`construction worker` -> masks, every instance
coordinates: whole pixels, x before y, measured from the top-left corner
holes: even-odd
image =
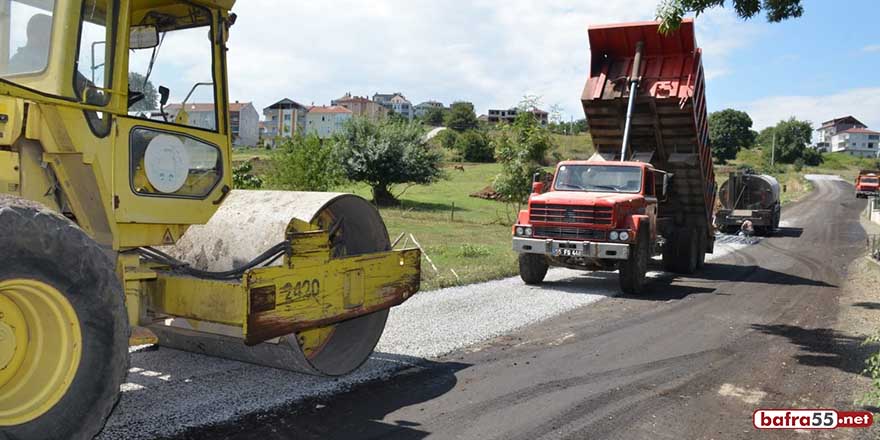
[[[26,73],[43,71],[47,64],[52,23],[52,19],[49,15],[43,14],[36,14],[28,20],[27,31],[27,41],[25,45],[19,48],[15,55],[10,58],[8,67],[9,73]]]

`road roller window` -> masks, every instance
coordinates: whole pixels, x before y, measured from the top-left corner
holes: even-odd
[[[113,28],[106,25],[112,22],[114,10],[112,1],[92,0],[85,0],[82,6],[78,54],[76,69],[74,75],[74,86],[78,99],[91,105],[104,106],[108,104],[110,96],[107,91],[111,86],[113,59]]]
[[[217,147],[184,135],[145,128],[137,128],[132,130],[130,142],[131,148],[131,188],[136,194],[156,196],[192,198],[204,198],[211,192],[220,180],[222,175],[221,153]]]
[[[219,107],[217,103],[214,70],[212,37],[214,33],[210,10],[198,6],[177,5],[138,11],[132,17],[129,69],[129,113],[133,116],[183,126],[217,131]]]
[[[55,4],[54,0],[34,1],[22,1],[0,0],[0,77],[7,78],[13,80],[17,76],[27,76],[41,73],[47,68],[48,64]]]

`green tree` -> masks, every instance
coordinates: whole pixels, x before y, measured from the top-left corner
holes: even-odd
[[[744,19],[751,19],[763,10],[769,22],[779,22],[786,19],[800,17],[803,13],[803,8],[800,0],[732,0],[733,7],[738,16]],[[667,33],[678,29],[683,18],[687,14],[692,12],[698,15],[711,8],[725,6],[726,0],[662,0],[658,7],[656,14],[657,19],[661,21],[660,32]]]
[[[471,162],[494,162],[494,150],[487,135],[482,130],[469,130],[456,136],[454,147],[461,156],[464,161]]]
[[[423,116],[423,120],[425,124],[436,127],[443,125],[445,116],[444,109],[440,108],[429,108]]]
[[[133,111],[146,111],[158,109],[159,104],[158,93],[151,81],[145,81],[145,77],[139,73],[135,72],[128,73],[129,89],[132,91],[139,92],[144,94],[144,98],[134,104],[130,109]]]
[[[233,187],[236,189],[259,189],[263,186],[263,181],[260,177],[253,173],[253,165],[249,160],[233,168]]]
[[[799,121],[793,117],[789,119],[781,121],[770,131],[765,134],[771,139],[762,139],[762,149],[765,160],[769,162],[771,155],[776,163],[791,163],[800,158],[804,159],[805,163],[808,159],[815,162],[815,158],[811,157],[811,153],[807,152],[812,135],[812,124],[808,121]],[[775,136],[775,149],[773,139]]]
[[[519,113],[512,124],[502,126],[499,135],[492,141],[497,159],[501,164],[501,172],[495,179],[494,188],[500,195],[503,200],[513,205],[517,211],[526,200],[531,191],[531,182],[535,173],[539,173],[542,169],[540,164],[544,159],[545,153],[552,148],[551,138],[547,129],[539,125],[532,113]]]
[[[744,112],[728,108],[723,110],[711,113],[708,120],[710,141],[715,158],[722,163],[735,158],[738,151],[742,148],[750,148],[754,142],[752,130],[752,121],[748,114]]]
[[[323,142],[314,133],[304,137],[297,135],[292,138],[283,138],[271,154],[272,164],[268,177],[269,183],[274,187],[288,190],[311,191],[327,191],[344,182],[344,174],[338,158],[332,144]]]
[[[454,102],[451,106],[446,116],[445,122],[447,127],[458,132],[463,132],[469,130],[478,128],[479,123],[472,104],[468,102]]]
[[[373,122],[365,118],[356,118],[346,123],[342,131],[333,138],[345,174],[350,181],[367,183],[372,188],[373,200],[378,205],[385,206],[399,204],[397,198],[389,190],[390,186],[396,184],[429,184],[439,180],[442,176],[440,165],[443,153],[430,147],[424,138],[424,130],[421,124],[396,121],[388,119],[378,122]]]

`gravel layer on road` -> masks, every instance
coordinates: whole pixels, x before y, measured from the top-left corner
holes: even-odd
[[[152,350],[140,348],[131,354],[131,369],[120,402],[99,438],[138,440],[172,435],[188,428],[228,421],[247,414],[264,411],[311,397],[324,396],[342,392],[359,383],[388,377],[403,370],[416,367],[427,358],[438,357],[617,294],[617,274],[613,272],[583,272],[565,269],[551,269],[545,284],[539,287],[525,286],[518,277],[420,293],[391,312],[385,331],[373,355],[367,363],[353,374],[340,378],[321,378],[163,348]],[[707,255],[711,260],[758,241],[754,238],[719,236],[714,255]],[[661,272],[651,272],[649,276],[662,276]]]

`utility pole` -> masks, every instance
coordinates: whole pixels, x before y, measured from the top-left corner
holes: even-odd
[[[775,152],[776,136],[774,131],[774,133],[772,142],[771,153],[771,167],[775,165]]]

